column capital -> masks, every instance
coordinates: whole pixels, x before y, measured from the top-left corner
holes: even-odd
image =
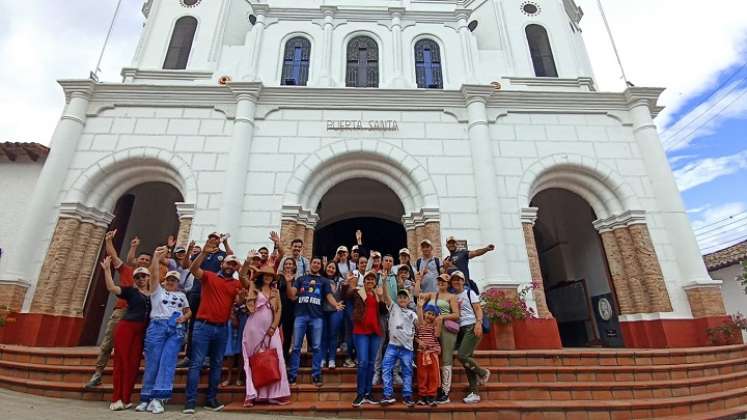
[[[263,89],[263,82],[231,82],[226,85],[231,91],[237,101],[248,100],[253,102],[257,101]]]
[[[534,225],[538,216],[539,208],[535,207],[527,207],[521,209],[520,219],[522,224],[527,224]]]
[[[469,104],[478,101],[483,103],[487,103],[487,101],[496,91],[495,86],[489,85],[480,85],[464,84],[460,89],[466,103]]]
[[[621,228],[625,228],[634,225],[646,225],[647,223],[645,210],[629,210],[619,214],[610,216],[604,219],[594,220],[593,225],[598,232],[601,233]]]
[[[265,4],[252,4],[251,7],[254,14],[258,17],[262,16],[266,16],[270,11],[271,9],[269,5]]]
[[[188,219],[193,219],[195,212],[195,203],[177,202],[175,204],[177,213],[179,220]]]
[[[319,7],[322,14],[325,18],[330,17],[334,17],[334,16],[338,11],[339,10],[337,6],[332,6],[324,5]]]
[[[60,213],[59,218],[64,219],[76,219],[84,223],[90,223],[102,227],[107,228],[114,218],[114,215],[108,212],[86,206],[80,203],[73,203],[69,202],[60,204]]]
[[[657,114],[664,108],[657,106],[658,99],[665,89],[661,88],[635,87],[628,87],[623,93],[624,96],[628,105],[631,109],[640,106],[646,106],[652,114]]]
[[[89,100],[95,91],[96,82],[90,79],[68,79],[66,80],[58,80],[58,84],[62,87],[66,99],[66,103],[69,103],[72,98],[79,98]]]
[[[471,15],[473,11],[474,10],[468,9],[455,9],[453,13],[454,13],[454,17],[456,18],[459,23],[459,27],[460,29],[467,26],[467,22],[466,21]],[[464,21],[463,23],[460,21]]]
[[[281,221],[289,221],[296,222],[300,217],[302,210],[301,206],[295,205],[284,205],[281,209]]]

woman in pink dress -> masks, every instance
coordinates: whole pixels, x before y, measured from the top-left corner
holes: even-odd
[[[275,275],[274,270],[268,265],[254,272],[254,287],[250,292],[247,305],[250,314],[243,332],[243,350],[246,375],[246,395],[244,407],[252,407],[257,402],[268,402],[272,404],[287,404],[290,400],[290,390],[282,348],[282,343],[278,327],[281,316],[281,304],[278,289],[274,286]],[[249,362],[251,356],[261,349],[259,345],[269,337],[269,347],[277,350],[281,380],[256,390],[252,380],[252,374]]]

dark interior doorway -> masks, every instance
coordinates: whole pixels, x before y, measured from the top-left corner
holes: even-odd
[[[564,347],[624,347],[618,317],[619,310],[601,239],[593,224],[597,217],[592,208],[582,197],[563,189],[548,189],[534,196],[531,206],[540,208],[534,230],[548,306],[558,324],[561,340]]]
[[[405,211],[400,199],[386,184],[367,178],[357,178],[341,182],[326,192],[320,201],[316,211],[320,219],[314,236],[313,253],[320,256],[334,257],[337,246],[344,245],[349,248],[355,244],[355,233],[357,229],[363,231],[363,243],[366,248],[378,250],[383,254],[392,254],[395,258],[400,248],[406,247],[407,241],[406,232],[401,221]]]
[[[184,201],[181,193],[169,183],[151,182],[139,185],[126,192],[118,201],[114,210],[114,218],[108,229],[117,229],[117,234],[114,240],[115,248],[118,248],[120,258],[125,262],[131,241],[137,235],[140,239],[139,252],[152,253],[156,246],[164,244],[169,235],[176,235],[179,223],[174,203]],[[107,291],[101,270],[97,263],[90,283],[84,308],[85,326],[78,345],[85,346],[98,345],[114,306],[116,298]],[[115,282],[120,281],[115,274]],[[102,246],[101,256],[105,252]]]
[[[363,233],[365,248],[378,250],[383,255],[390,254],[396,257],[400,248],[406,247],[406,232],[403,225],[379,218],[369,217],[358,217],[339,221],[319,229],[315,232],[313,249],[315,255],[333,257],[338,246],[345,245],[350,249],[355,243],[355,233],[359,228]]]

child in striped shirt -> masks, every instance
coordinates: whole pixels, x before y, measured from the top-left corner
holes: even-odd
[[[416,340],[418,344],[418,348],[416,360],[417,367],[418,387],[420,398],[417,404],[435,406],[436,404],[435,400],[437,392],[441,385],[440,376],[440,366],[439,362],[441,349],[438,339],[440,335],[440,326],[435,322],[439,312],[437,307],[433,305],[425,305],[425,300],[419,300],[418,305],[418,318],[417,335]]]

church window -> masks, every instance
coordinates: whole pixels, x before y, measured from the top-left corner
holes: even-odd
[[[530,1],[527,1],[521,4],[522,11],[525,15],[532,16],[538,15],[541,11],[540,6],[535,3]]]
[[[286,42],[284,54],[283,65],[281,80],[281,85],[300,86],[306,86],[308,81],[310,57],[311,45],[308,39],[301,37],[294,37]]]
[[[378,87],[379,82],[378,51],[378,45],[374,40],[366,36],[358,36],[349,41],[347,48],[347,60],[346,83],[346,87]]]
[[[526,26],[526,34],[534,69],[536,77],[558,77],[557,71],[552,50],[547,32],[544,27],[536,24]]]
[[[196,18],[190,16],[186,16],[177,20],[167,52],[163,68],[170,70],[182,70],[186,69],[198,23]]]
[[[194,7],[198,5],[201,1],[202,0],[181,0],[181,4],[185,7]]]
[[[430,39],[425,39],[418,41],[415,45],[415,58],[416,80],[418,88],[422,88],[443,89],[443,82],[441,62],[440,51],[438,44],[434,41]]]

